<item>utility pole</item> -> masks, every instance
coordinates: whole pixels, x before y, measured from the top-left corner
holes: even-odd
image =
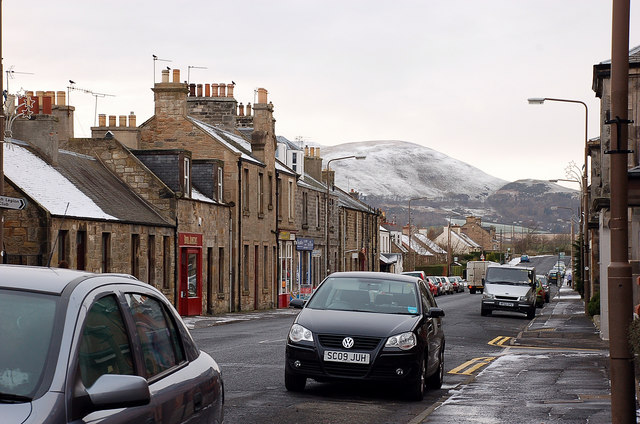
[[[627,336],[629,326],[633,319],[632,290],[632,272],[628,256],[628,138],[628,102],[629,40],[630,0],[613,0],[612,23],[611,97],[611,119],[604,123],[611,124],[610,150],[604,153],[610,154],[610,173],[611,189],[610,202],[611,262],[608,267],[608,294],[610,334],[611,406],[612,424],[636,423],[634,367],[633,360]]]

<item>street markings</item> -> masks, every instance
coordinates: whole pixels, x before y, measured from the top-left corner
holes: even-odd
[[[450,374],[471,375],[476,371],[482,367],[487,365],[497,357],[478,357],[466,362],[459,366],[447,372]]]
[[[502,347],[504,343],[505,343],[511,339],[513,337],[503,336],[499,336],[488,342],[489,345]]]

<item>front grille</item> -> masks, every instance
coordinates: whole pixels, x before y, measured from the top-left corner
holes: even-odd
[[[516,301],[520,298],[516,296],[494,296],[499,300]]]
[[[351,336],[354,340],[354,346],[350,349],[355,350],[362,350],[371,351],[377,348],[382,338],[357,336]],[[319,335],[318,339],[321,345],[326,348],[335,348],[344,349],[342,342],[344,338],[350,336],[342,335]]]

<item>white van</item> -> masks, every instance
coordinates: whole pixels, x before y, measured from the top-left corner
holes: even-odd
[[[536,305],[536,272],[534,267],[510,266],[489,266],[484,279],[484,289],[481,307],[481,315],[486,316],[497,310],[526,313],[528,319],[532,319],[535,317]]]

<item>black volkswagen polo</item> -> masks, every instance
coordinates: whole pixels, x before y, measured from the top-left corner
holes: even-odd
[[[306,304],[299,300],[292,301],[290,306],[302,309],[289,331],[286,350],[285,385],[289,391],[303,391],[308,377],[317,381],[338,380],[363,380],[396,383],[405,389],[409,397],[415,400],[423,400],[425,387],[440,388],[443,380],[445,340],[442,325],[443,310],[439,308],[424,281],[417,277],[379,272],[343,272],[331,274],[323,281]]]

